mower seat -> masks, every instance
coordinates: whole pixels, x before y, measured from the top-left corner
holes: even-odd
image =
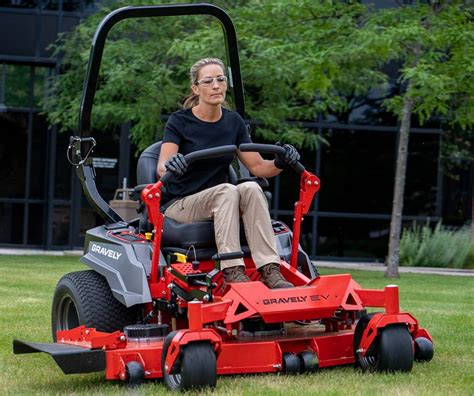
[[[193,245],[196,250],[197,259],[206,259],[211,257],[217,250],[215,243],[214,228],[213,221],[205,221],[189,223],[179,223],[165,216],[164,219],[162,239],[162,246],[164,251],[184,253]],[[143,151],[139,158],[137,166],[137,184],[141,186],[157,182],[157,174],[156,172],[162,141],[153,144]],[[237,186],[238,182],[255,181],[264,189],[268,188],[268,180],[260,178],[249,178],[238,180],[234,168],[230,164],[229,169],[228,182]],[[139,211],[140,215],[139,227],[140,232],[151,231],[151,226],[148,221],[145,205],[141,202]],[[247,247],[244,232],[241,232],[242,250],[246,255],[250,254],[249,248]]]

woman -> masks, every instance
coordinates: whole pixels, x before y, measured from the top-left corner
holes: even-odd
[[[165,127],[157,171],[160,177],[168,170],[177,176],[167,184],[167,191],[163,196],[162,202],[165,206],[165,216],[180,222],[189,222],[213,220],[214,224],[216,244],[220,254],[241,251],[239,236],[240,213],[242,217],[246,236],[254,262],[261,275],[261,280],[270,288],[285,288],[294,286],[284,279],[279,270],[279,257],[268,211],[267,201],[260,187],[256,182],[246,182],[236,186],[226,182],[229,166],[233,159],[233,155],[200,161],[187,168],[184,155],[194,151],[226,145],[237,145],[251,142],[245,123],[237,112],[228,110],[223,107],[227,88],[227,79],[223,62],[215,58],[208,58],[197,61],[190,69],[191,85],[192,92],[186,99],[183,105],[184,109],[176,112],[170,117]],[[238,157],[254,176],[267,178],[275,176],[280,173],[287,163],[294,164],[299,160],[299,153],[290,145],[284,145],[286,152],[285,158],[278,157],[274,160],[265,160],[256,152],[238,152]],[[246,275],[243,259],[223,260],[221,266],[225,283],[250,281]]]

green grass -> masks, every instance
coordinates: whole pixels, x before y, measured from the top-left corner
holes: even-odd
[[[345,395],[359,394],[368,395],[461,395],[474,394],[474,279],[465,277],[436,276],[409,274],[403,274],[401,279],[389,282],[378,272],[351,271],[352,275],[365,288],[381,288],[388,283],[399,284],[401,308],[414,314],[423,326],[429,330],[435,341],[435,358],[427,364],[415,364],[412,372],[404,374],[364,374],[350,366],[321,370],[311,375],[290,376],[278,375],[236,376],[219,377],[216,391],[206,394],[267,395],[300,395],[304,394]],[[119,383],[105,381],[103,373],[65,376],[50,357],[44,354],[12,355],[12,342],[14,338],[42,342],[51,342],[50,319],[50,306],[55,284],[64,273],[84,268],[75,257],[24,257],[0,256],[0,394],[70,394],[79,395],[102,394],[166,394],[166,389],[160,381],[146,383],[137,390],[129,391]],[[322,274],[334,274],[336,270],[322,269]]]

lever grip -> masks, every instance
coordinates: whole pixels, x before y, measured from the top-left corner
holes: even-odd
[[[248,143],[244,143],[239,146],[239,151],[244,152],[255,152],[271,154],[280,155],[284,156],[286,154],[286,150],[283,147],[275,145],[265,144]],[[293,165],[289,165],[295,172],[300,173],[304,172],[305,168],[299,161]]]
[[[199,160],[224,156],[230,154],[235,154],[238,148],[234,145],[227,145],[223,146],[201,150],[190,153],[184,156],[184,157],[188,165]],[[174,176],[173,173],[168,171],[159,179],[164,185]]]

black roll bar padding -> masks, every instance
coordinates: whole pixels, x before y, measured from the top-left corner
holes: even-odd
[[[91,132],[91,116],[93,103],[96,91],[100,68],[105,42],[108,34],[112,27],[122,20],[130,18],[138,18],[168,16],[201,15],[208,15],[216,17],[220,22],[223,28],[226,47],[228,65],[231,69],[234,98],[236,109],[242,117],[245,117],[245,106],[243,89],[235,28],[229,15],[222,9],[214,5],[202,3],[190,4],[126,7],[118,9],[108,14],[101,22],[94,35],[84,84],[79,115],[79,131],[82,136],[89,136]]]
[[[244,143],[239,146],[238,150],[242,152],[255,152],[271,154],[280,155],[285,156],[286,151],[283,147],[276,145],[266,144],[248,143]],[[305,167],[298,161],[296,164],[287,166],[291,167],[296,173],[301,173],[305,171]]]
[[[75,167],[82,185],[84,194],[86,198],[94,210],[104,220],[106,224],[110,224],[124,222],[124,220],[117,212],[113,210],[101,196],[98,191],[95,181],[95,172],[92,163],[92,159],[88,158],[85,163]]]
[[[204,159],[219,157],[224,156],[230,154],[235,154],[237,150],[237,146],[233,145],[228,145],[224,146],[195,151],[184,156],[187,164],[189,165],[194,162]],[[171,172],[166,172],[160,179],[161,183],[166,184],[170,178],[175,175]]]

